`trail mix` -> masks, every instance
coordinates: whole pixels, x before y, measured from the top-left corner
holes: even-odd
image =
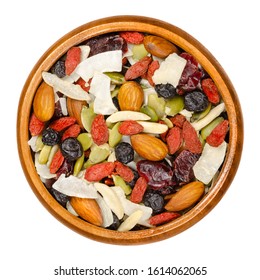
[[[92,224],[113,230],[124,231],[144,229],[160,225],[176,219],[192,208],[207,192],[218,173],[224,160],[227,148],[229,124],[225,107],[215,83],[193,56],[163,38],[138,32],[125,31],[98,36],[71,48],[49,70],[42,73],[43,80],[35,94],[29,124],[30,137],[29,144],[33,152],[36,170],[51,195],[67,210]]]

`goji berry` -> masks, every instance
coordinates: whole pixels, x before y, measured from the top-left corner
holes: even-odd
[[[29,124],[29,130],[32,136],[36,136],[40,134],[42,134],[40,133],[44,130],[45,124],[45,123],[40,120],[36,117],[34,113],[31,116]]]
[[[132,170],[127,166],[118,161],[116,161],[115,164],[115,168],[116,172],[123,180],[127,182],[131,182],[134,178],[134,174]]]
[[[118,34],[127,42],[133,44],[141,44],[143,42],[144,36],[142,33],[135,31],[123,31]]]
[[[60,148],[55,154],[51,162],[50,167],[50,172],[51,174],[55,174],[59,169],[62,165],[64,161],[64,156],[62,154]]]
[[[131,194],[130,198],[131,202],[136,203],[140,203],[142,200],[145,192],[147,188],[148,184],[145,178],[143,177],[139,177],[136,182]]]
[[[59,132],[67,128],[72,125],[76,122],[76,118],[72,117],[62,117],[52,122],[49,127]]]
[[[157,60],[155,60],[151,62],[148,67],[146,78],[152,87],[153,86],[155,85],[152,78],[154,74],[154,72],[158,69],[159,69],[160,64],[159,63]]]
[[[203,91],[208,98],[209,101],[213,104],[218,104],[220,100],[220,96],[217,87],[214,82],[211,78],[205,78],[207,79],[202,80],[201,85]]]
[[[76,84],[80,85],[83,90],[87,92],[89,92],[90,87],[90,83],[92,79],[91,78],[88,82],[88,86],[86,86],[86,84],[85,79],[84,81],[81,77],[77,80]]]
[[[81,49],[78,47],[72,47],[72,48],[68,50],[65,62],[66,75],[70,75],[75,69],[80,62],[81,56]]]
[[[119,133],[123,135],[132,135],[137,134],[143,131],[143,126],[136,121],[132,120],[126,120],[128,121],[123,121],[118,128]]]
[[[110,175],[111,175],[114,170],[115,166],[114,162],[103,162],[94,165],[87,168],[85,174],[85,179],[90,182],[97,182]]]
[[[160,139],[161,137],[162,141],[166,142],[166,138],[169,130],[168,130],[165,132],[160,134]],[[161,120],[157,121],[162,124],[166,124],[165,121]]]
[[[66,139],[67,138],[72,137],[76,138],[79,134],[81,130],[79,125],[78,124],[74,124],[72,125],[64,131],[64,132],[62,136],[62,141]]]
[[[107,142],[109,137],[109,131],[107,126],[103,115],[99,114],[94,119],[91,126],[91,132],[92,138],[95,144],[100,145],[101,145]]]
[[[182,128],[184,123],[186,120],[185,116],[184,116],[180,114],[176,114],[175,116],[170,118],[170,120],[173,124],[174,125],[179,127]]]
[[[169,151],[170,154],[174,154],[180,147],[182,143],[182,132],[180,128],[176,126],[172,128],[171,128],[168,133],[166,139],[166,141]]]
[[[200,141],[197,133],[193,126],[191,125],[189,121],[185,121],[183,125],[183,129],[182,131],[184,143],[184,147],[191,152],[196,154],[200,154],[202,151],[202,145]]]
[[[228,131],[229,127],[229,125],[228,120],[224,120],[216,126],[212,131],[208,137],[206,138],[206,142],[210,145],[214,147],[218,147],[224,140]]]
[[[149,219],[149,223],[154,226],[160,225],[175,219],[181,216],[179,213],[171,212],[165,212],[158,214],[154,216],[153,216]]]
[[[149,64],[151,63],[152,59],[151,57],[146,56],[131,66],[129,68],[126,72],[125,75],[125,80],[133,80],[143,75],[147,72]]]

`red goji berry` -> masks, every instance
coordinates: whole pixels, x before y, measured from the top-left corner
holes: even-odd
[[[125,75],[125,80],[133,80],[143,75],[147,72],[149,64],[151,63],[152,59],[151,57],[146,56],[131,66],[129,68],[126,72]]]
[[[181,216],[179,213],[171,212],[165,212],[161,213],[151,217],[149,220],[149,223],[154,226],[160,225],[170,221],[177,218]]]
[[[76,84],[80,85],[83,90],[87,92],[89,92],[90,87],[90,83],[92,79],[91,78],[88,82],[88,86],[86,86],[86,84],[85,79],[84,81],[81,77],[77,80]]]
[[[62,141],[66,139],[67,138],[72,137],[76,138],[79,134],[81,130],[79,125],[78,124],[75,124],[71,125],[68,129],[67,128],[64,132],[62,136]]]
[[[152,87],[153,86],[155,85],[152,78],[154,74],[154,72],[158,69],[159,69],[160,64],[159,63],[157,60],[155,60],[151,62],[148,67],[146,78]]]
[[[102,162],[89,167],[86,169],[85,176],[84,178],[88,181],[93,182],[97,182],[110,175],[111,175],[114,170],[115,166],[114,162]]]
[[[145,192],[147,188],[148,184],[145,178],[143,177],[139,177],[136,182],[131,194],[130,198],[131,202],[136,203],[140,203],[142,200]]]
[[[65,62],[66,75],[70,75],[75,69],[80,62],[81,56],[81,49],[78,47],[72,47],[72,48],[68,50]]]
[[[125,181],[129,183],[130,182],[134,179],[134,174],[132,170],[127,166],[118,161],[116,161],[115,164],[115,169],[117,174]]]
[[[224,120],[216,126],[212,131],[208,137],[206,138],[206,142],[210,145],[214,147],[219,147],[217,146],[221,145],[224,140],[229,128],[229,125],[228,120]]]
[[[174,154],[181,146],[182,142],[182,132],[180,128],[176,126],[172,128],[171,128],[168,133],[166,139],[166,141],[169,151],[170,154]]]
[[[107,142],[109,137],[109,131],[107,126],[103,115],[99,114],[94,119],[91,126],[91,132],[92,138],[95,144],[100,145],[101,145]]]
[[[60,148],[55,154],[51,162],[50,167],[50,172],[51,174],[55,174],[59,169],[62,165],[64,161],[64,156],[62,154]]]
[[[162,141],[166,142],[166,139],[169,129],[165,132],[160,134],[160,137]],[[161,120],[157,121],[161,124],[166,124],[165,121]]]
[[[43,130],[45,126],[45,123],[40,120],[36,117],[34,113],[31,116],[29,124],[29,130],[32,136],[36,136],[40,134]]]
[[[126,120],[128,121],[123,121],[120,125],[118,129],[119,133],[123,135],[132,135],[137,134],[143,131],[143,126],[136,121],[132,120]]]
[[[182,114],[178,114],[174,116],[175,117],[170,118],[170,120],[173,124],[174,125],[178,127],[182,128],[184,123],[186,120],[185,116],[181,115]]]
[[[184,148],[195,154],[200,154],[202,151],[202,145],[200,141],[197,133],[193,126],[191,125],[189,121],[185,121],[183,125],[182,135],[183,135],[184,144]]]
[[[62,117],[52,122],[49,127],[59,132],[67,128],[72,125],[76,122],[76,118],[72,117]]]
[[[203,91],[208,98],[209,101],[213,104],[218,104],[220,100],[220,98],[219,93],[217,87],[214,82],[211,78],[207,78],[203,80],[202,79],[201,86]]]
[[[123,31],[118,34],[127,42],[133,44],[141,44],[143,42],[144,36],[142,33],[135,31]]]

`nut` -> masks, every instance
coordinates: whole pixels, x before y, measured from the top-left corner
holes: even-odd
[[[142,87],[136,82],[134,81],[127,81],[120,87],[118,95],[118,100],[120,108],[123,112],[123,110],[136,111],[140,111],[144,98],[144,95]]]
[[[42,82],[36,92],[33,103],[33,110],[37,118],[43,122],[45,122],[51,119],[54,113],[55,105],[54,93],[53,88],[44,82]]]
[[[68,113],[71,117],[75,117],[78,123],[82,129],[84,128],[81,119],[81,113],[82,107],[87,105],[87,103],[86,101],[73,99],[68,97],[67,100],[67,107]]]
[[[166,203],[165,209],[169,211],[180,211],[185,209],[191,206],[197,202],[200,199],[204,193],[204,184],[201,182],[197,181],[186,184],[185,186],[184,186],[177,192],[173,195],[167,204]]]
[[[158,161],[163,160],[166,156],[168,152],[168,149],[166,144],[162,141],[154,136],[147,134],[137,134],[131,136],[131,143],[134,150],[142,157],[148,160],[154,161]]]
[[[150,36],[145,36],[143,43],[147,51],[153,55],[158,57],[161,58],[166,58],[169,54],[173,53],[177,53],[179,52],[176,46],[163,38],[156,36],[148,35]]]
[[[102,225],[103,221],[101,210],[98,204],[95,199],[72,197],[70,201],[70,203],[73,208],[80,217],[89,222],[95,225],[100,226]]]

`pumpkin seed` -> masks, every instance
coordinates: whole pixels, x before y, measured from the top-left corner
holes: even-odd
[[[118,130],[120,123],[121,122],[119,122],[115,124],[112,129],[109,129],[109,138],[108,142],[110,147],[114,147],[120,142],[122,138],[122,134],[120,134]]]
[[[96,115],[94,112],[93,104],[92,102],[91,106],[87,107],[88,106],[82,106],[81,115],[81,119],[83,126],[88,133],[89,131],[90,133],[91,129],[92,122]]]
[[[84,151],[88,150],[91,146],[93,142],[93,141],[89,133],[82,133],[78,135],[77,139],[81,144]]]
[[[118,175],[112,175],[113,181],[115,186],[118,186],[122,188],[125,194],[125,195],[129,195],[132,191],[131,187],[125,183],[125,181]]]
[[[40,152],[39,156],[38,161],[40,164],[46,164],[48,161],[49,156],[52,148],[52,146],[44,145],[44,146]]]

